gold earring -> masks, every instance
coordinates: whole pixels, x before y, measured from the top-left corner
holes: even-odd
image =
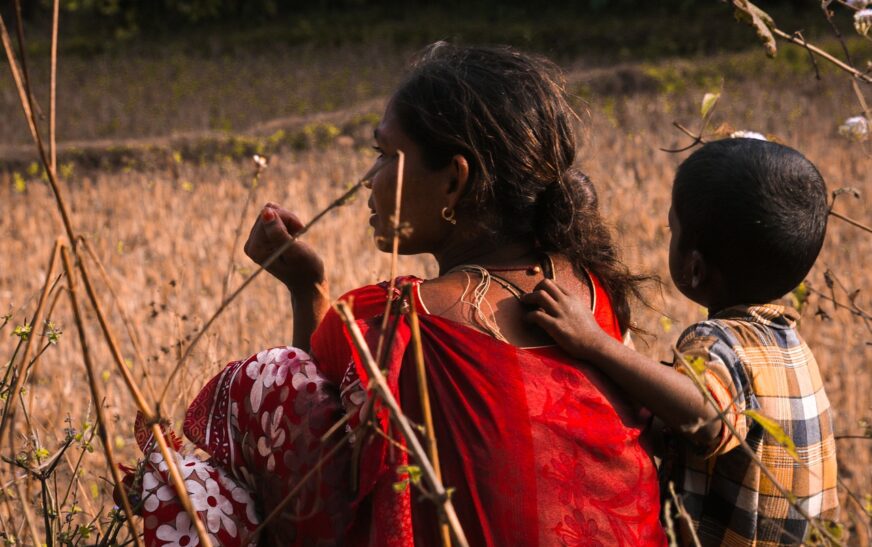
[[[443,207],[441,211],[441,215],[443,219],[453,225],[456,225],[457,222],[455,216],[455,211],[447,207]]]

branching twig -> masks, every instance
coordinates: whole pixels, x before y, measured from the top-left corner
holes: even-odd
[[[427,453],[432,463],[436,477],[441,481],[442,477],[431,407],[422,345],[422,341],[417,311],[417,306],[412,289],[414,287],[411,283],[404,286],[404,299],[409,302],[409,319],[411,335],[411,343],[414,353],[416,368],[418,389],[424,423],[424,431],[427,444]],[[449,530],[447,524],[443,522],[440,527],[440,533],[443,547],[450,547],[451,543]]]
[[[712,406],[716,410],[718,417],[736,439],[744,452],[748,455],[751,460],[761,471],[790,506],[816,531],[836,544],[841,545],[841,541],[819,525],[808,513],[804,507],[796,501],[796,497],[785,487],[780,483],[772,472],[760,458],[739,432],[709,391],[704,380],[692,367],[688,365],[684,354],[674,345],[672,349],[675,356],[683,365],[688,377],[692,379],[708,405]]]
[[[115,460],[112,445],[109,439],[109,423],[106,419],[102,406],[104,400],[101,389],[94,372],[84,326],[70,257],[67,248],[63,247],[61,251],[64,269],[67,275],[70,299],[79,336],[83,359],[88,376],[89,383],[98,421],[99,433],[103,447],[105,459],[116,485],[119,485],[123,510],[127,516],[128,527],[131,535],[138,547],[142,546],[138,533],[133,524],[134,513]]]
[[[39,298],[36,311],[31,323],[31,332],[24,346],[23,352],[12,389],[7,395],[5,412],[0,421],[0,441],[2,441],[5,430],[13,422],[17,408],[15,402],[26,377],[26,367],[34,338],[38,338],[36,330],[41,323],[48,295],[59,259],[61,247],[61,241],[57,239],[51,255],[44,285]],[[15,362],[10,362],[9,367],[15,367]]]
[[[288,241],[280,247],[271,255],[229,295],[221,303],[218,308],[195,335],[170,374],[162,391],[157,403],[157,408],[160,409],[175,378],[190,357],[193,350],[215,321],[242,292],[270,265],[286,251],[315,224],[332,210],[345,204],[362,186],[369,179],[365,179],[358,182],[324,209],[317,214],[298,232]],[[375,175],[372,171],[369,175]]]
[[[391,221],[392,233],[389,283],[382,322],[376,352],[376,362],[381,364],[386,353],[385,342],[385,337],[389,320],[391,315],[391,307],[394,301],[395,286],[397,273],[397,266],[400,231],[400,221],[402,197],[404,168],[404,151],[397,150],[397,168],[395,194],[395,206]]]
[[[228,267],[222,288],[222,301],[226,299],[232,277],[235,270],[235,266],[234,255],[240,239],[243,230],[244,222],[247,217],[248,208],[253,200],[259,183],[260,176],[266,165],[266,160],[259,156],[255,156],[255,172],[252,178],[245,202],[240,213],[240,218],[234,234],[234,238],[229,250]],[[259,157],[262,161],[257,161]]]
[[[371,389],[384,403],[388,409],[392,422],[396,424],[406,441],[410,451],[421,468],[423,477],[426,481],[439,510],[445,516],[458,547],[468,547],[467,541],[448,493],[437,476],[427,455],[408,420],[403,413],[388,386],[384,376],[378,367],[347,303],[340,301],[335,306],[351,337],[352,343],[357,351],[367,372]]]
[[[348,441],[355,432],[349,432],[323,455],[319,459],[297,483],[292,489],[273,509],[263,520],[251,535],[256,538],[270,522],[279,515],[296,496],[305,484],[320,471],[321,467],[343,447],[348,448]]]

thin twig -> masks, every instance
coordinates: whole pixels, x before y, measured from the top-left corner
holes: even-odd
[[[156,391],[153,384],[152,378],[148,371],[148,367],[142,351],[138,336],[135,329],[135,324],[130,317],[116,291],[109,275],[100,259],[97,255],[89,241],[85,237],[80,237],[79,241],[82,246],[96,265],[105,285],[113,299],[116,308],[121,316],[130,341],[133,347],[142,376],[145,380],[146,388],[151,400],[156,399]]]
[[[0,36],[10,64],[10,69],[18,91],[20,100],[42,163],[46,170],[50,185],[55,196],[57,206],[61,216],[70,245],[75,245],[75,235],[67,206],[54,171],[47,156],[39,131],[36,118],[30,103],[30,96],[22,79],[14,53],[8,31],[0,14]]]
[[[2,441],[6,428],[10,426],[14,420],[17,408],[14,403],[27,375],[25,370],[34,338],[38,338],[37,330],[42,321],[48,295],[55,270],[57,266],[61,248],[61,242],[58,238],[51,254],[44,284],[38,302],[36,311],[31,323],[31,331],[24,348],[17,370],[17,375],[11,391],[7,395],[6,409],[0,423],[0,441]],[[14,361],[8,366],[15,367]]]
[[[386,353],[385,349],[385,335],[391,314],[391,306],[394,300],[395,285],[396,281],[400,230],[400,221],[402,198],[404,167],[404,151],[397,150],[397,165],[394,212],[391,218],[392,235],[389,283],[382,322],[376,352],[376,362],[381,364]]]
[[[84,286],[96,315],[106,341],[109,347],[115,362],[127,388],[139,410],[144,413],[148,422],[156,418],[151,406],[146,400],[125,362],[115,337],[111,330],[102,308],[102,306],[91,281],[88,269],[79,250],[76,254],[77,259],[76,264],[81,275]],[[71,280],[67,282],[72,284]]]
[[[872,227],[863,224],[858,221],[834,211],[830,209],[829,214],[860,229],[870,233],[872,233]]]
[[[811,527],[836,544],[841,545],[841,541],[819,525],[797,501],[795,496],[780,483],[770,469],[763,462],[760,457],[740,434],[733,423],[727,418],[725,410],[720,407],[706,386],[704,381],[694,369],[686,364],[685,355],[674,345],[672,349],[678,361],[683,364],[688,376],[693,380],[706,402],[716,410],[718,417],[736,439],[743,450],[795,511],[808,522]]]
[[[101,388],[96,378],[84,327],[73,270],[69,253],[66,247],[62,247],[61,251],[64,269],[68,280],[69,293],[80,341],[81,349],[97,417],[100,437],[107,465],[120,492],[123,509],[127,517],[129,531],[137,546],[142,547],[142,543],[133,522],[134,513],[119,470],[115,460],[109,432],[110,424],[106,419],[102,406],[104,399]]]
[[[319,459],[309,470],[296,484],[292,489],[273,509],[263,520],[253,532],[252,537],[256,537],[264,530],[268,523],[278,516],[296,496],[302,488],[321,468],[339,449],[348,447],[348,441],[355,432],[349,432],[323,455]]]
[[[807,43],[777,28],[770,29],[774,35],[788,42],[805,48],[856,78],[867,83],[872,83],[872,77],[858,70],[833,56],[816,46]]]
[[[427,455],[420,443],[413,429],[390,390],[384,376],[378,367],[347,303],[341,301],[336,303],[335,307],[346,328],[367,372],[371,388],[387,407],[392,421],[401,431],[411,452],[421,469],[437,507],[448,522],[458,547],[468,547],[468,543],[448,493],[437,476]]]
[[[324,217],[330,211],[345,204],[362,186],[367,179],[358,182],[310,220],[307,224],[288,241],[280,247],[271,255],[229,295],[221,303],[218,308],[195,335],[169,376],[159,398],[156,407],[160,409],[175,378],[190,357],[191,353],[198,343],[216,320],[241,293],[270,265],[276,260],[304,235],[310,228]]]
[[[26,521],[28,531],[33,541],[33,546],[42,545],[35,522],[35,517],[28,501],[28,497],[27,492],[24,487],[23,481],[18,481],[15,484],[17,494],[21,502],[21,509]]]
[[[416,301],[412,290],[414,285],[410,283],[404,286],[404,295],[409,304],[409,319],[411,335],[411,342],[414,353],[416,367],[418,391],[423,417],[425,438],[427,442],[427,453],[432,463],[436,477],[441,481],[442,477],[434,426],[424,359],[421,334]],[[446,522],[442,522],[440,526],[440,534],[443,547],[451,547],[450,531]]]
[[[675,490],[674,484],[671,480],[668,484],[668,488],[670,496],[674,503],[681,519],[685,521],[687,525],[685,529],[689,531],[694,547],[702,547],[694,526],[693,520],[684,505],[681,499],[677,494]]]
[[[191,521],[195,526],[200,543],[204,547],[212,547],[211,540],[197,511],[194,509],[184,481],[180,473],[173,453],[167,445],[164,433],[159,423],[152,423],[151,427],[153,437],[157,444],[167,466],[171,481],[175,489],[181,505],[188,515]]]
[[[56,119],[56,101],[57,79],[57,59],[59,16],[59,0],[54,0],[53,4],[52,27],[51,50],[50,87],[49,126],[49,152],[51,167],[53,171],[57,172]]]
[[[813,52],[809,49],[807,40],[804,38],[803,34],[799,31],[795,31],[794,34],[798,39],[802,40],[802,45],[806,50],[808,54],[809,60],[815,72],[815,79],[819,81],[822,80],[819,67],[817,61]]]
[[[234,256],[243,230],[244,222],[247,217],[248,209],[253,200],[257,190],[260,176],[264,168],[261,163],[255,161],[256,166],[255,172],[252,178],[245,202],[240,213],[240,219],[235,231],[233,241],[229,249],[228,266],[224,281],[222,288],[222,301],[226,299],[230,284],[235,268]]]

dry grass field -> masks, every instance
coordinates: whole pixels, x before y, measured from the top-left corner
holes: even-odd
[[[217,157],[209,161],[176,161],[131,169],[98,170],[69,165],[64,182],[74,221],[104,263],[118,300],[114,302],[101,279],[100,295],[138,379],[159,389],[190,337],[218,307],[229,270],[232,288],[254,269],[240,249],[259,204],[275,200],[309,219],[364,173],[374,156],[364,139],[341,136],[300,151],[284,148],[272,156],[248,209],[244,209],[254,166],[247,157]],[[849,84],[831,74],[818,83],[810,72],[793,70],[788,59],[769,64],[751,62],[762,54],[746,55],[702,62],[671,62],[626,68],[628,74],[642,75],[643,85],[630,84],[615,70],[607,74],[572,68],[569,88],[586,96],[589,103],[579,164],[596,182],[603,208],[632,270],[660,275],[664,288],[649,292],[650,308],[637,305],[635,321],[653,334],[638,347],[658,360],[670,357],[669,347],[684,327],[702,317],[705,312],[682,298],[670,283],[666,261],[668,234],[666,224],[672,173],[685,154],[668,154],[659,149],[685,146],[689,139],[670,126],[674,120],[695,128],[701,97],[731,66],[714,122],[767,133],[804,152],[821,170],[832,189],[849,185],[859,190],[861,198],[841,197],[836,209],[869,225],[871,217],[872,181],[868,151],[837,136],[837,123],[855,110]],[[0,170],[0,307],[13,315],[2,331],[4,352],[10,356],[18,339],[11,332],[33,311],[54,241],[63,231],[50,191],[36,173],[18,167]],[[178,424],[187,404],[202,385],[227,362],[262,348],[289,342],[293,320],[288,297],[280,285],[263,275],[228,309],[196,349],[185,371],[171,387],[168,413]],[[858,318],[813,294],[804,309],[801,330],[819,360],[840,435],[862,435],[872,415],[872,335]],[[95,420],[78,342],[67,299],[62,296],[50,319],[64,331],[57,345],[48,348],[36,365],[24,397],[39,445],[53,453],[67,429]],[[305,237],[325,256],[334,297],[352,288],[386,278],[389,260],[372,246],[364,197],[330,214]],[[838,300],[847,302],[850,290],[861,289],[856,304],[872,309],[872,235],[832,218],[824,251],[808,279],[812,287],[827,292],[824,271],[831,270],[840,282],[835,289]],[[96,328],[87,334],[108,397],[105,403],[112,422],[112,443],[127,464],[137,457],[131,430],[135,410]],[[73,520],[80,523],[113,505],[100,450],[86,454]],[[872,439],[838,440],[841,476],[859,496],[858,504],[872,505]],[[10,472],[4,464],[0,512],[5,520],[0,527],[22,538],[23,519],[18,511]],[[868,541],[860,505],[846,500],[845,524],[854,529],[851,543]],[[434,275],[434,264],[426,257],[402,257],[400,271],[426,276]],[[119,319],[118,307],[131,316],[143,350],[144,363],[138,360]],[[18,451],[34,450],[34,438],[18,434]],[[28,484],[29,506],[39,507],[37,484]],[[230,248],[240,221],[243,227],[241,244]],[[62,465],[59,482],[66,484],[71,472]],[[609,94],[608,82],[625,89]]]

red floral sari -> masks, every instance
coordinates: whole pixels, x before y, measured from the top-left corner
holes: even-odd
[[[569,358],[555,346],[521,349],[449,320],[428,314],[415,289],[443,482],[453,490],[452,499],[470,545],[663,545],[655,468],[638,438],[649,417],[626,402],[617,388],[593,367]],[[312,357],[294,348],[276,348],[231,364],[202,390],[188,411],[185,427],[186,436],[212,457],[209,462],[179,457],[180,464],[196,469],[187,475],[189,493],[216,545],[319,545],[402,546],[439,544],[438,519],[433,504],[404,485],[406,457],[402,444],[386,440],[395,434],[383,409],[370,416],[383,435],[359,424],[367,415],[366,373],[350,347],[338,316],[330,311],[312,337]],[[165,463],[153,450],[147,460],[143,490],[146,545],[196,545],[198,540],[167,482]],[[400,321],[389,349],[387,374],[389,384],[411,420],[422,422],[407,325]],[[346,295],[368,343],[375,348],[385,303],[386,284],[363,287]],[[596,283],[595,318],[605,330],[620,340],[620,331],[604,290]],[[352,442],[340,448],[308,481],[300,482],[329,448],[342,441],[343,433],[328,430],[345,415],[345,430],[355,430]],[[294,502],[257,537],[252,534],[260,520],[293,490]],[[142,432],[139,445],[150,451],[149,438]],[[418,284],[417,278],[402,278],[397,282]]]

